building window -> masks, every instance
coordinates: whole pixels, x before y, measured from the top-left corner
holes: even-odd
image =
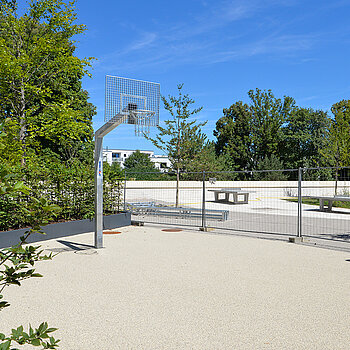
[[[112,153],[112,158],[120,158],[120,153]]]
[[[167,168],[167,164],[165,163],[160,163],[160,168],[162,169]]]

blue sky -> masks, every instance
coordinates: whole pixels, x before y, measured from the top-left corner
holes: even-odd
[[[77,0],[78,23],[85,23],[89,29],[78,38],[78,57],[93,56],[98,59],[93,63],[92,78],[84,78],[83,86],[89,93],[93,104],[97,106],[98,113],[93,120],[95,130],[103,124],[104,112],[104,83],[106,74],[159,82],[162,95],[177,94],[177,84],[184,83],[184,89],[203,109],[196,119],[209,121],[203,129],[212,140],[216,121],[222,116],[222,109],[239,100],[248,101],[247,93],[251,88],[271,89],[276,97],[292,96],[299,106],[328,110],[337,101],[350,98],[349,62],[350,50],[350,1],[335,0],[331,1],[256,0],[219,0],[215,1],[195,0],[160,1],[156,0],[141,1]],[[134,136],[133,126],[121,125],[104,138],[104,146],[115,148],[156,150],[150,141]],[[160,116],[161,122],[168,118],[167,112],[161,107]]]

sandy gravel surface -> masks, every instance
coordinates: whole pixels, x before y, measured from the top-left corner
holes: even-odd
[[[299,349],[350,350],[350,270],[349,253],[251,238],[187,231],[171,233],[163,232],[158,227],[122,227],[122,234],[105,236],[105,248],[97,251],[86,246],[92,243],[93,234],[85,234],[54,241],[43,242],[42,246],[53,251],[63,250],[54,260],[37,264],[37,270],[45,277],[24,281],[22,287],[9,287],[5,292],[6,298],[13,306],[1,312],[0,330],[7,332],[11,327],[29,323],[36,325],[46,319],[50,326],[59,328],[55,335],[62,339],[60,348],[73,350],[88,349],[160,349],[250,349]]]

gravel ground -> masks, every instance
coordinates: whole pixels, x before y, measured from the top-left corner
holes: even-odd
[[[119,230],[122,234],[104,236],[105,248],[97,251],[90,246],[93,242],[93,233],[42,242],[42,246],[49,251],[60,252],[52,261],[39,263],[36,268],[44,277],[24,281],[22,287],[8,287],[4,292],[6,299],[13,305],[1,312],[0,329],[4,333],[21,324],[37,326],[41,321],[47,321],[51,327],[57,327],[56,337],[61,339],[61,349],[79,350],[94,349],[110,350],[115,349],[196,349],[200,350],[229,349],[296,349],[348,350],[350,346],[350,291],[350,253],[321,249],[278,241],[273,241],[192,231],[172,232],[162,232],[160,227],[145,226],[141,227],[125,227]]]

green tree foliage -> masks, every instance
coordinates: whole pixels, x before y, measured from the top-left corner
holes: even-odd
[[[110,166],[108,162],[104,162],[103,165],[103,178],[109,181],[112,181],[125,178],[124,177],[124,172],[118,162],[115,162],[111,165]]]
[[[248,92],[251,102],[250,108],[252,119],[252,147],[253,167],[256,168],[258,162],[273,154],[278,155],[282,137],[282,132],[281,128],[283,124],[287,119],[294,107],[295,101],[291,97],[285,96],[283,100],[275,98],[271,91],[272,90],[262,91],[256,88],[255,92],[252,90]]]
[[[342,100],[332,106],[331,110],[333,114],[333,119],[330,126],[329,131],[329,146],[327,150],[327,157],[331,165],[336,166],[350,166],[350,100]]]
[[[11,122],[7,126],[16,152],[20,154],[22,165],[34,154],[44,148],[48,148],[60,154],[64,159],[70,159],[82,146],[82,142],[91,141],[92,137],[91,119],[95,109],[87,103],[87,93],[81,90],[81,79],[90,63],[90,59],[79,59],[73,55],[75,49],[73,37],[81,33],[86,29],[84,25],[75,24],[76,16],[74,5],[74,1],[69,3],[59,0],[32,0],[24,14],[20,16],[17,10],[17,1],[1,2],[0,11],[0,119],[10,118]]]
[[[124,162],[124,166],[126,170],[139,169],[150,169],[150,171],[154,171],[156,169],[154,163],[150,160],[150,156],[148,154],[140,152],[140,150],[137,150],[131,154]]]
[[[215,177],[224,180],[226,179],[224,175],[216,174],[226,170],[227,160],[224,154],[217,157],[215,150],[215,145],[212,141],[206,143],[200,152],[195,155],[191,162],[188,163],[187,169],[187,173],[182,173],[182,180],[202,180],[203,176],[202,172],[205,171],[209,177]]]
[[[259,172],[253,173],[253,179],[256,180],[277,181],[281,181],[288,180],[288,178],[287,174],[286,174],[281,171],[264,172],[263,170],[282,170],[283,168],[283,163],[276,155],[272,154],[270,155],[272,156],[266,156],[258,162],[256,170],[261,170],[261,172]]]
[[[322,154],[322,150],[326,148],[329,141],[328,138],[328,131],[331,121],[327,113],[321,110],[314,110],[310,108],[301,108],[299,107],[294,109],[292,113],[290,113],[282,129],[283,136],[283,140],[280,151],[281,157],[284,163],[285,167],[289,168],[310,167],[319,167],[325,165],[325,160]]]
[[[216,124],[216,128],[214,131],[214,136],[216,136],[217,140],[215,144],[216,153],[219,155],[227,155],[230,160],[230,170],[242,170],[251,169],[253,165],[252,164],[253,159],[252,154],[252,141],[251,137],[252,133],[252,118],[249,105],[243,103],[240,101],[233,104],[228,108],[224,108],[223,111],[224,116],[219,119]]]
[[[91,59],[80,59],[74,55],[76,36],[86,30],[85,25],[76,24],[77,18],[73,1],[49,0],[30,0],[26,10],[17,11],[17,0],[0,2],[0,121],[5,137],[1,138],[0,156],[1,164],[8,164],[12,166],[13,180],[22,180],[31,187],[31,197],[40,198],[44,190],[53,202],[59,205],[62,209],[57,219],[71,220],[75,219],[90,218],[94,215],[93,194],[93,139],[92,117],[95,113],[95,107],[88,102],[88,93],[82,89],[82,78],[87,72]],[[2,208],[8,207],[0,215],[0,225],[3,229],[25,227],[29,224],[23,211],[27,208],[28,198],[24,196],[2,198]]]
[[[207,122],[198,123],[197,120],[188,120],[201,111],[203,107],[191,109],[191,106],[196,102],[187,95],[182,93],[183,84],[178,84],[178,97],[168,95],[168,99],[162,95],[163,106],[170,114],[171,118],[165,121],[165,127],[158,126],[158,133],[155,138],[147,138],[157,147],[166,152],[177,175],[176,206],[178,205],[178,194],[180,171],[186,171],[189,165],[192,161],[195,155],[202,151],[207,139],[206,135],[202,133],[201,128]]]
[[[160,171],[156,168],[154,163],[150,159],[149,155],[144,153],[140,152],[140,150],[136,150],[124,161],[124,165],[127,176],[139,180],[148,180],[159,179]]]
[[[323,153],[329,164],[329,165],[337,167],[335,177],[336,182],[335,191],[335,195],[337,195],[337,185],[339,174],[338,167],[346,166],[350,166],[350,100],[343,100],[336,103],[332,106],[331,110],[333,114],[333,118],[330,124],[328,142],[327,147],[323,151]]]
[[[217,154],[226,154],[231,160],[231,167],[238,170],[257,169],[258,165],[267,157],[271,157],[271,155],[279,156],[280,149],[283,138],[282,131],[282,126],[287,120],[294,109],[295,102],[291,97],[285,96],[283,100],[276,98],[270,90],[264,91],[257,89],[247,92],[250,99],[250,104],[245,104],[240,101],[235,103],[229,108],[223,110],[224,116],[218,120],[214,134],[217,138],[216,147]]]

